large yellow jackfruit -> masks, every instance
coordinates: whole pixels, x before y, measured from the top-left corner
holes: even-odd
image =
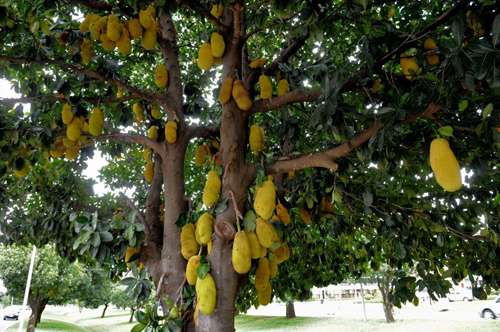
[[[168,71],[165,64],[161,63],[162,64],[157,65],[155,69],[155,84],[160,88],[165,88],[168,83]]]
[[[197,280],[197,269],[200,263],[201,256],[197,255],[193,255],[195,256],[190,257],[186,266],[186,279],[189,285],[195,285]]]
[[[226,77],[223,82],[220,89],[219,96],[219,101],[222,103],[220,104],[224,104],[228,103],[231,97],[232,90],[233,84],[233,78],[229,77]]]
[[[96,41],[100,39],[101,34],[105,34],[106,27],[107,25],[107,16],[102,16],[104,17],[100,17],[94,21],[89,24],[89,30],[91,34],[91,38]]]
[[[266,220],[268,220],[272,217],[274,210],[276,202],[276,190],[271,176],[260,185],[256,188],[254,202],[253,206],[255,211],[257,215]]]
[[[424,49],[429,50],[436,49],[437,47],[437,45],[434,39],[429,37],[424,42]]]
[[[210,151],[208,146],[205,144],[201,144],[199,145],[198,145],[195,151],[195,155],[194,157],[195,161],[195,165],[199,167],[203,166],[210,155]]]
[[[143,153],[143,159],[146,161],[152,160],[152,150],[149,148],[144,148]]]
[[[71,109],[71,105],[67,103],[64,103],[62,109],[61,118],[62,116],[62,122],[67,125],[71,123],[73,119],[74,115]]]
[[[171,144],[174,144],[177,140],[177,122],[176,122],[172,120],[168,120],[165,125],[165,137],[167,142]]]
[[[253,124],[250,129],[249,140],[250,148],[253,153],[258,153],[262,151],[263,151],[264,145],[264,132],[263,128],[255,124]]]
[[[100,37],[101,45],[105,50],[110,52],[114,50],[115,46],[115,42],[109,39],[106,34],[102,33]]]
[[[139,103],[134,103],[132,107],[133,112],[135,116],[135,120],[137,124],[141,124],[144,120],[144,111],[142,105]]]
[[[266,75],[262,74],[259,78],[260,94],[261,99],[268,99],[272,97],[272,83],[270,78]]]
[[[272,288],[270,282],[267,282],[264,289],[260,290],[257,290],[257,294],[258,300],[260,305],[266,305],[270,303],[272,294]]]
[[[274,252],[273,250],[273,255],[275,256],[277,264],[280,264],[285,261],[289,259],[290,255],[290,250],[287,244],[286,243],[282,243],[280,247],[278,247]]]
[[[217,32],[213,32],[211,35],[210,41],[211,49],[212,56],[215,58],[219,58],[223,56],[225,49],[225,44],[223,36]]]
[[[221,185],[221,181],[219,176],[216,170],[210,170],[207,175],[207,179],[205,183],[202,200],[204,205],[210,209],[218,200],[220,195]]]
[[[133,39],[137,39],[141,37],[142,37],[143,30],[141,25],[138,19],[136,18],[128,20],[127,23],[127,27],[131,38]]]
[[[142,26],[146,29],[147,29],[151,28],[154,24],[155,13],[155,9],[153,5],[149,5],[146,9],[142,10],[140,10],[139,15],[139,21]]]
[[[309,211],[303,208],[300,208],[299,210],[299,214],[301,218],[304,223],[310,225],[312,223],[312,219],[310,214]]]
[[[211,12],[210,10],[211,15],[217,18],[218,18],[223,15],[224,10],[224,6],[221,4],[214,4],[213,6],[212,4]]]
[[[127,29],[123,29],[120,38],[116,42],[116,46],[121,55],[126,55],[130,54],[131,48],[131,43],[129,33]]]
[[[118,17],[115,15],[108,15],[106,34],[109,39],[115,42],[118,41],[121,35],[122,31],[122,26],[120,22]]]
[[[263,257],[259,259],[258,266],[255,273],[255,288],[258,290],[264,290],[266,286],[269,282],[270,276],[270,267],[269,260],[265,257]]]
[[[158,120],[162,118],[162,116],[159,105],[157,103],[153,103],[151,107],[151,115],[154,119]]]
[[[280,221],[284,223],[282,224],[289,225],[291,222],[291,218],[285,206],[279,202],[278,203],[276,206],[276,213]]]
[[[65,138],[62,139],[62,143],[64,147],[65,148],[69,148],[74,147],[78,145],[77,141],[73,141],[65,137]]]
[[[266,248],[270,248],[271,247],[273,242],[274,234],[273,226],[268,222],[261,218],[257,218],[256,221],[256,232],[259,242],[262,246]]]
[[[80,24],[79,28],[81,33],[88,32],[89,30],[89,28],[91,23],[96,21],[99,19],[99,15],[91,13],[89,14],[87,14],[84,19]]]
[[[74,160],[78,157],[80,150],[80,146],[78,145],[74,145],[76,146],[66,147],[65,152],[65,158],[69,160]]]
[[[286,94],[289,90],[289,85],[287,80],[285,79],[280,79],[278,83],[277,92],[278,96],[281,96]]]
[[[80,137],[81,133],[80,125],[78,120],[75,121],[75,117],[72,122],[67,126],[66,134],[67,138],[73,141],[77,141]]]
[[[124,259],[127,266],[129,269],[131,266],[131,259],[134,255],[135,256],[140,253],[140,248],[131,247],[127,247],[126,251],[125,252],[125,257]]]
[[[149,28],[151,29],[146,29],[143,34],[143,37],[141,43],[142,47],[147,50],[151,50],[155,49],[157,42],[157,32],[155,28]]]
[[[428,54],[430,55],[426,55],[426,60],[428,64],[434,66],[434,65],[438,65],[440,63],[440,59],[438,54]]]
[[[265,247],[261,245],[260,246],[261,249],[259,258],[266,257],[268,252],[268,249]],[[260,240],[259,243],[260,245]]]
[[[148,129],[147,134],[148,138],[155,141],[158,139],[158,127],[156,126],[152,126]]]
[[[266,61],[264,58],[257,58],[259,59],[252,60],[249,65],[250,68],[254,69],[262,67],[265,65]]]
[[[80,46],[80,54],[82,61],[83,64],[86,65],[90,63],[94,54],[92,47],[91,41],[88,39],[84,38]]]
[[[211,241],[213,230],[214,219],[212,215],[207,212],[206,212],[201,215],[197,221],[196,226],[196,238],[199,244],[204,245],[206,245]]]
[[[251,255],[252,259],[258,259],[261,255],[261,246],[258,240],[256,233],[252,231],[244,231],[246,232],[250,247]]]
[[[406,79],[410,80],[414,78],[418,73],[419,69],[419,67],[416,61],[416,58],[414,57],[409,56],[401,55],[400,60],[400,65],[402,69],[402,71]]]
[[[234,269],[237,273],[242,274],[248,273],[251,267],[251,250],[249,241],[247,235],[244,231],[238,231],[235,236],[234,239],[232,251],[232,264]]]
[[[180,236],[181,246],[181,253],[183,257],[187,260],[198,253],[199,249],[199,245],[196,241],[194,224],[188,223],[182,227]]]
[[[196,282],[196,292],[199,309],[204,315],[211,315],[215,309],[216,303],[216,287],[215,282],[213,278],[210,273],[207,273],[204,279],[198,278]]]
[[[144,177],[147,183],[152,183],[154,175],[154,163],[152,160],[148,160],[146,163],[145,169],[144,172]]]
[[[269,262],[269,266],[270,278],[273,278],[277,276],[278,272],[278,264],[275,256],[274,255],[270,255]]]
[[[252,101],[248,92],[245,88],[243,83],[241,80],[237,80],[233,82],[232,92],[232,96],[236,103],[239,109],[246,111],[250,110],[252,106]]]
[[[445,191],[452,192],[459,190],[462,186],[462,183],[459,164],[452,150],[451,149],[447,140],[442,138],[436,138],[431,142],[430,149],[430,164],[437,182]]]
[[[437,65],[440,63],[440,59],[438,54],[437,53],[437,45],[434,39],[433,39],[429,37],[424,42],[424,47],[427,51],[426,58],[427,63],[430,65]]]
[[[213,66],[214,60],[212,53],[211,47],[210,43],[206,42],[204,43],[203,43],[199,49],[198,54],[198,58],[197,63],[199,68],[203,70],[208,70]]]
[[[102,111],[99,107],[95,107],[97,108],[94,108],[89,118],[88,129],[89,133],[93,136],[95,137],[101,135],[104,125],[104,116]]]

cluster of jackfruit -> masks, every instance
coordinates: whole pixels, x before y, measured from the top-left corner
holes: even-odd
[[[152,150],[149,148],[144,148],[143,153],[143,158],[146,164],[145,165],[144,174],[144,178],[147,183],[152,183],[154,175],[154,163],[152,154]]]
[[[208,70],[215,64],[221,64],[222,60],[225,50],[225,42],[223,36],[217,32],[213,32],[210,37],[210,42],[203,43],[199,49],[197,63],[199,68],[203,70]]]
[[[138,18],[131,19],[125,22],[121,22],[119,17],[114,14],[107,16],[102,16],[92,13],[86,15],[80,26],[80,31],[83,33],[89,32],[92,40],[100,43],[103,49],[112,52],[116,47],[121,55],[128,55],[131,51],[132,45],[130,40],[137,39],[141,39],[141,44],[144,49],[151,50],[155,48],[157,43],[157,34],[159,27],[156,17],[156,9],[152,3],[146,9],[140,10]],[[92,60],[93,54],[92,46],[88,38],[84,38],[81,44],[81,51],[82,63],[87,64]]]
[[[260,96],[261,99],[269,99],[272,97],[273,89],[271,78],[263,73],[259,76],[259,80]],[[289,82],[285,79],[279,79],[277,89],[277,95],[282,96],[289,92]],[[249,64],[252,65],[253,61]]]
[[[438,65],[440,63],[440,59],[438,53],[438,48],[436,43],[435,40],[429,37],[424,42],[424,48],[426,51],[426,60],[428,64],[434,66],[434,65]]]
[[[430,164],[437,182],[445,191],[452,192],[459,190],[462,186],[462,183],[459,164],[452,150],[451,149],[447,140],[442,138],[436,138],[431,142],[430,149]]]
[[[406,79],[411,80],[419,74],[421,70],[417,62],[417,58],[413,55],[410,55],[402,53],[400,56],[400,64],[402,72]],[[439,50],[435,40],[429,37],[424,41],[424,45],[426,60],[429,65],[434,66],[440,64],[440,59],[438,54]]]
[[[221,87],[219,93],[219,100],[223,105],[229,102],[232,96],[238,108],[244,111],[250,110],[253,104],[250,94],[245,87],[241,80],[235,80],[229,76],[224,79]]]

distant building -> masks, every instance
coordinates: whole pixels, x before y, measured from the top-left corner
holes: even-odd
[[[7,292],[7,289],[5,288],[2,280],[0,280],[0,296],[4,296]]]
[[[341,300],[348,299],[361,299],[362,290],[361,289],[361,285],[358,283],[343,283],[339,284],[326,286],[328,287],[318,288],[314,287],[312,290],[312,298],[316,300],[327,299]],[[378,286],[374,283],[367,283],[363,285],[363,294],[368,295],[375,296],[378,291]]]

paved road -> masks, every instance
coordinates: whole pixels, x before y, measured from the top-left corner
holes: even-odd
[[[13,325],[16,324],[17,321],[8,321],[0,320],[0,332],[3,332],[7,330],[7,328],[8,328]]]

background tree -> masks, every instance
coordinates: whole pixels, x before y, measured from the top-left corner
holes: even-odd
[[[491,1],[419,2],[394,1],[391,5],[379,2],[275,1],[224,1],[222,8],[206,1],[146,2],[129,0],[120,3],[75,1],[35,4],[27,0],[3,7],[1,62],[1,76],[12,81],[23,97],[2,100],[1,127],[3,185],[15,186],[12,174],[21,177],[51,152],[53,158],[64,156],[81,166],[96,146],[113,159],[123,176],[137,174],[136,164],[127,157],[137,153],[137,147],[116,146],[115,142],[137,144],[147,147],[144,194],[134,205],[145,232],[139,256],[148,269],[164,303],[180,303],[184,294],[193,302],[193,290],[184,284],[185,261],[180,252],[180,228],[208,210],[215,218],[211,255],[203,248],[198,280],[210,270],[217,294],[213,315],[199,314],[198,331],[233,331],[236,295],[240,295],[248,304],[256,301],[254,288],[256,264],[252,264],[249,275],[239,277],[232,265],[233,238],[241,226],[248,232],[255,227],[256,218],[240,218],[253,208],[257,188],[271,174],[281,202],[304,222],[282,227],[273,219],[279,239],[267,254],[273,263],[288,233],[303,227],[306,238],[318,232],[323,194],[333,206],[326,220],[334,245],[347,253],[343,257],[325,248],[309,266],[303,262],[294,270],[304,274],[326,257],[329,268],[338,267],[337,274],[319,273],[334,283],[348,274],[361,275],[365,264],[379,264],[382,253],[390,266],[414,265],[419,277],[407,277],[395,302],[413,300],[417,287],[441,294],[450,286],[443,282],[445,266],[454,280],[482,275],[486,286],[475,291],[483,298],[490,287],[498,287],[498,186],[499,180],[495,162],[498,157],[498,60],[496,56],[500,23]],[[446,136],[467,175],[464,187],[456,192],[443,191],[431,175],[427,154],[432,138]],[[97,213],[81,222],[89,224],[76,246],[116,265],[114,242],[110,241]],[[216,171],[222,181],[208,186],[216,198],[202,204],[202,190],[208,170]],[[302,245],[321,247],[321,242],[289,242],[290,251],[303,254]],[[254,127],[250,150],[248,146],[253,124],[266,130],[265,149],[259,153],[260,129]],[[194,329],[192,307],[185,311],[183,329]],[[138,36],[139,22],[120,24],[139,16],[145,34],[130,44],[128,38]],[[214,102],[223,86],[230,86],[233,78],[233,96],[223,93],[222,104]],[[29,115],[14,106],[19,102],[32,102]],[[191,155],[211,154],[206,163],[191,161]],[[273,292],[267,285],[258,302],[268,302]],[[313,276],[297,289],[302,291],[313,285]],[[215,54],[222,66],[209,70]],[[133,220],[130,233],[140,233]],[[191,62],[199,50],[198,67]],[[268,62],[250,62],[263,56]],[[277,278],[271,283],[279,293]],[[275,199],[267,201],[274,209]]]
[[[108,272],[94,268],[88,270],[90,283],[80,290],[81,293],[78,299],[80,305],[86,308],[90,308],[95,309],[102,305],[104,306],[101,316],[101,318],[104,318],[109,305],[111,303],[112,291],[112,286],[111,279]]]

